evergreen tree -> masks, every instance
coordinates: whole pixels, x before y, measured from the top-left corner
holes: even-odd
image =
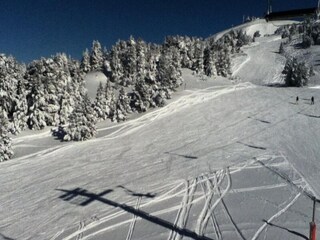
[[[283,73],[285,77],[285,84],[288,86],[301,87],[307,85],[310,74],[310,68],[307,67],[304,62],[299,63],[296,58],[291,58],[293,59],[287,59],[287,61],[284,68]]]
[[[90,71],[91,70],[90,59],[90,55],[88,49],[86,49],[83,53],[81,64],[81,69],[86,73]]]
[[[136,46],[137,57],[136,64],[136,72],[137,74],[136,79],[144,81],[146,77],[146,56],[147,48],[146,43],[142,40],[138,40]]]
[[[201,75],[202,74],[204,73],[204,46],[202,41],[197,39],[194,44],[195,44],[194,47],[195,51],[194,49],[193,69],[197,72],[196,73]]]
[[[103,64],[103,53],[101,45],[99,41],[93,41],[91,54],[90,59],[91,70],[93,71],[96,70],[102,70]]]
[[[134,84],[137,76],[137,55],[136,44],[137,46],[135,39],[131,36],[129,40],[126,45],[126,49],[124,49],[125,53],[123,54],[125,55],[123,63],[124,71],[124,77],[121,83],[122,86],[129,86]]]
[[[215,67],[216,62],[215,61],[215,57],[212,50],[208,47],[207,47],[204,52],[204,71],[205,75],[210,76],[208,77],[215,76],[217,75],[216,65]]]
[[[157,67],[160,56],[161,55],[159,47],[154,45],[150,45],[148,46],[148,50],[146,53],[146,75],[145,77],[147,82],[154,85],[155,87],[157,84]]]
[[[24,88],[25,83],[23,77],[25,73],[25,66],[19,63],[11,56],[7,56],[4,54],[0,54],[0,105],[5,113],[8,117],[9,122],[11,122],[10,127],[10,131],[13,133],[18,133],[19,131],[24,129],[26,121],[26,110],[25,112],[26,104],[26,92]]]
[[[94,104],[94,110],[96,111],[98,119],[100,119],[104,120],[108,117],[107,112],[107,101],[104,89],[102,82],[100,82],[97,91],[96,98]]]
[[[161,83],[161,89],[165,91],[167,95],[167,99],[171,97],[171,91],[175,90],[176,88],[182,84],[182,80],[181,65],[179,59],[179,54],[176,48],[175,47],[171,47],[169,48],[165,48],[163,51],[159,60],[158,69],[158,82]]]
[[[217,74],[220,76],[226,77],[230,75],[231,75],[231,65],[230,54],[228,49],[226,46],[224,47],[218,51],[217,56],[216,66]]]
[[[27,116],[28,108],[26,96],[25,79],[21,78],[18,82],[16,96],[14,103],[14,105],[12,117],[12,126],[10,130],[13,134],[15,134],[19,133],[27,128],[27,122],[28,118]]]
[[[124,75],[124,71],[121,59],[121,55],[120,54],[121,52],[119,43],[117,43],[116,46],[113,46],[111,52],[111,57],[110,62],[112,75],[111,76],[112,83],[113,82],[117,84],[121,84],[120,83],[122,80]]]
[[[121,87],[119,92],[119,96],[116,104],[116,108],[115,117],[118,122],[123,121],[124,121],[127,119],[127,115],[132,112],[130,105],[130,100],[128,96],[123,87]]]
[[[8,126],[8,119],[6,114],[4,110],[0,106],[0,162],[2,162],[8,160],[13,156],[13,152],[11,144],[11,138],[9,137]]]
[[[248,45],[251,41],[252,43],[252,41],[251,37],[246,34],[247,33],[242,30],[240,30],[237,35],[237,45],[239,48],[245,45]]]
[[[79,62],[69,58],[64,54],[58,54],[51,58],[33,61],[27,68],[26,78],[28,82],[27,86],[28,114],[28,126],[32,129],[41,129],[47,126],[57,126],[61,124],[66,124],[68,117],[76,104],[82,100],[85,91],[84,80],[83,81],[84,74],[80,67]]]
[[[69,125],[63,129],[64,133],[63,140],[68,141],[81,141],[89,139],[96,135],[96,131],[96,125],[95,125],[97,121],[96,114],[94,110],[91,105],[90,99],[89,99],[88,95],[85,95],[83,101],[76,106],[69,119]]]
[[[116,108],[116,100],[114,92],[111,86],[111,81],[110,83],[109,79],[105,85],[104,92],[105,92],[106,104],[105,112],[108,118],[109,118],[114,121],[116,119],[114,119]]]
[[[133,108],[137,110],[139,112],[144,112],[151,106],[155,107],[155,103],[153,101],[152,97],[154,92],[152,89],[152,87],[143,80],[138,80],[135,85],[134,91],[132,94],[131,100]]]

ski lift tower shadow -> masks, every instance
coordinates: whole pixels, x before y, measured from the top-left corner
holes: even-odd
[[[72,190],[58,189],[55,190],[59,191],[63,193],[59,198],[65,201],[71,201],[79,197],[82,201],[77,203],[77,205],[84,207],[94,202],[98,202],[117,208],[141,218],[142,219],[170,230],[175,232],[184,237],[191,239],[198,240],[214,240],[205,236],[201,236],[194,232],[186,228],[182,228],[166,220],[160,218],[149,213],[125,204],[116,202],[106,198],[103,196],[113,191],[112,189],[108,189],[102,192],[97,194],[90,192],[85,189],[80,188],[76,188]]]

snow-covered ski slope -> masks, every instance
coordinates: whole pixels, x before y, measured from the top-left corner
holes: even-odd
[[[276,37],[261,38],[259,42],[244,49],[244,54],[235,58],[233,66],[237,80],[233,82],[226,79],[211,79],[203,82],[186,70],[183,75],[187,83],[164,108],[159,108],[120,124],[100,123],[98,138],[85,142],[61,143],[49,136],[49,130],[22,134],[14,139],[16,158],[0,165],[0,213],[0,239],[48,239],[52,240],[65,239],[116,239],[132,240],[139,239],[158,240],[197,239],[222,239],[226,240],[241,239],[302,239],[293,232],[307,236],[312,213],[312,202],[309,195],[320,197],[320,101],[320,92],[318,88],[283,88],[264,86],[281,80],[277,53],[280,42]],[[315,105],[310,105],[309,98],[315,96]],[[294,104],[297,94],[300,98],[299,104]],[[246,57],[248,61],[239,61],[240,57]],[[317,209],[316,216],[320,214]]]
[[[294,23],[298,23],[296,21],[286,20],[274,21],[270,21],[268,22],[264,19],[257,19],[237,26],[235,26],[230,29],[225,30],[215,34],[210,37],[216,39],[216,40],[220,38],[227,33],[233,30],[235,31],[242,30],[246,32],[249,36],[253,37],[254,33],[258,30],[261,35],[262,36],[269,35],[273,35],[274,33],[280,26],[287,25]]]

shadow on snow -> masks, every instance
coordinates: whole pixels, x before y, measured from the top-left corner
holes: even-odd
[[[269,222],[267,220],[263,219],[263,223],[264,222],[268,225],[274,227],[279,228],[283,230],[285,230],[292,234],[299,236],[302,238],[307,239],[305,240],[309,240],[310,239],[306,236],[300,233],[293,230],[289,229],[285,227],[280,226]]]
[[[165,152],[165,154],[169,154],[170,155],[182,157],[188,159],[198,159],[198,157],[189,155],[176,154],[176,153],[169,152]]]
[[[139,197],[144,198],[142,197],[148,198],[152,198],[156,197],[157,194],[153,193],[145,193],[147,194],[135,192],[121,185],[120,185],[116,187],[123,189],[127,194],[128,194],[135,197]]]
[[[116,202],[102,197],[103,196],[113,191],[112,189],[106,190],[98,194],[93,193],[81,188],[76,188],[72,190],[59,189],[55,189],[64,193],[59,198],[65,201],[70,201],[77,197],[85,197],[86,200],[77,204],[80,206],[85,206],[89,204],[94,201],[100,202],[113,207],[121,209],[145,220],[155,224],[173,231],[181,235],[181,236],[188,237],[195,240],[212,240],[212,239],[204,236],[200,236],[194,232],[188,229],[176,226],[170,222],[162,219],[158,217],[152,215],[146,212],[127,205]]]

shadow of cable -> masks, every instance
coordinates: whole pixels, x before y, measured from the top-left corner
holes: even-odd
[[[157,194],[153,193],[141,193],[135,192],[121,185],[120,185],[116,187],[121,188],[126,192],[126,193],[132,196],[137,197],[152,198],[156,197]]]
[[[289,229],[285,227],[280,226],[269,222],[267,220],[263,219],[262,221],[266,223],[267,225],[278,228],[285,230],[290,233],[305,239],[308,240],[310,239],[306,236],[300,233],[293,230]]]
[[[170,222],[149,214],[146,212],[127,205],[118,203],[108,199],[101,197],[104,195],[114,190],[109,190],[111,189],[106,190],[99,194],[95,194],[88,191],[80,188],[76,188],[72,190],[59,189],[55,189],[64,193],[59,198],[65,201],[69,201],[79,196],[87,198],[84,202],[77,204],[80,206],[85,206],[89,204],[94,201],[97,201],[113,207],[121,209],[125,211],[143,219],[150,222],[173,231],[181,235],[181,236],[190,238],[196,240],[214,240],[204,236],[200,236],[194,232],[190,230],[185,228],[181,228],[175,225]]]
[[[166,154],[182,157],[188,159],[198,159],[198,157],[189,155],[176,154],[176,153],[169,152],[165,152],[165,154]]]
[[[238,141],[236,142],[238,143],[247,147],[248,147],[261,150],[267,150],[267,148],[253,145],[248,144]]]

